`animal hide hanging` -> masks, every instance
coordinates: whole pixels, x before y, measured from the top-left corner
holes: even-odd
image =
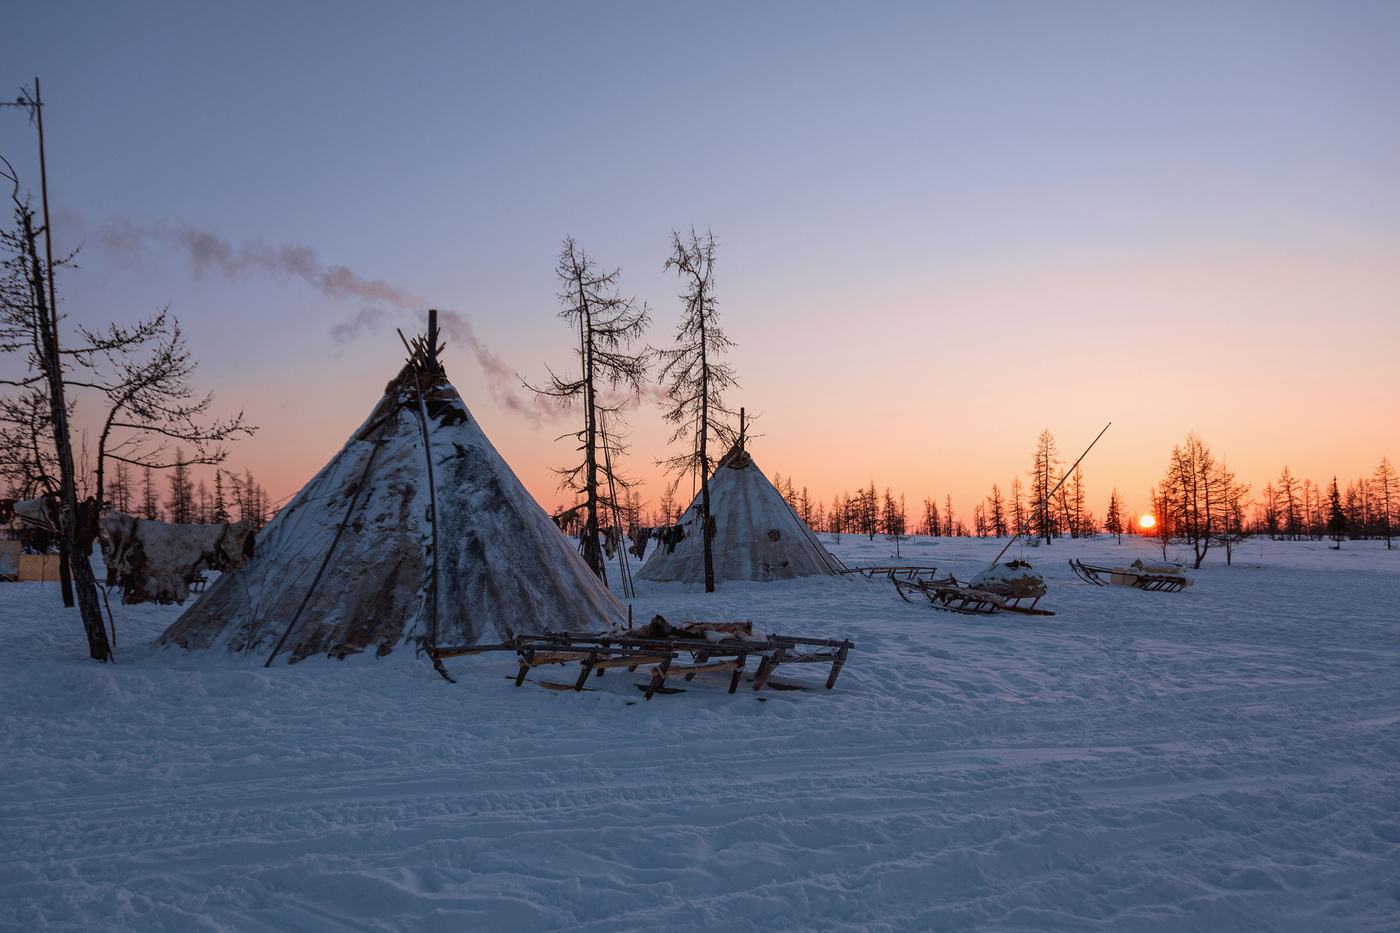
[[[225,524],[174,524],[143,520],[118,512],[111,512],[98,521],[106,535],[103,545],[104,561],[122,589],[122,604],[149,602],[183,604],[202,569],[229,572],[244,569],[253,553],[254,538],[249,521]]]

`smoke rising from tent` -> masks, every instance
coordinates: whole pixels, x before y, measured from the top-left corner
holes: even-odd
[[[142,227],[121,219],[106,222],[94,235],[95,244],[104,251],[135,254],[152,245],[174,249],[190,261],[196,279],[215,269],[231,280],[257,274],[266,275],[279,282],[301,280],[331,299],[354,298],[418,312],[419,321],[426,322],[426,300],[382,280],[365,280],[346,266],[323,263],[315,246],[292,244],[269,244],[259,237],[238,243],[186,223],[172,223],[163,219]],[[457,312],[439,311],[439,325],[449,341],[469,351],[479,365],[495,403],[537,426],[557,420],[569,410],[568,404],[535,395],[522,396],[522,384],[514,369],[477,337],[470,323]],[[391,311],[371,305],[363,307],[353,318],[330,327],[330,336],[339,344],[347,344],[390,323]],[[670,398],[667,392],[658,386],[647,385],[635,404],[645,399],[664,406]],[[75,215],[65,225],[83,231],[87,225]]]
[[[97,232],[96,241],[102,248],[118,251],[137,251],[149,242],[172,247],[184,253],[192,264],[196,278],[215,268],[232,280],[248,273],[264,273],[281,282],[293,278],[303,280],[331,299],[356,298],[386,303],[405,308],[423,307],[423,300],[384,281],[363,279],[346,266],[323,264],[315,247],[293,244],[269,244],[260,239],[249,239],[236,244],[216,234],[184,223],[175,224],[162,220],[142,228],[126,221],[110,221]]]
[[[570,411],[571,406],[568,400],[558,400],[530,393],[528,399],[522,398],[517,390],[522,387],[520,376],[492,350],[478,340],[469,322],[457,312],[439,310],[439,325],[447,338],[471,350],[481,368],[493,397],[498,404],[537,425],[558,420]],[[660,386],[646,384],[639,396],[602,387],[599,391],[599,401],[605,405],[623,404],[635,410],[644,399],[663,406],[669,402],[669,392]],[[419,315],[424,322],[427,315]]]
[[[279,283],[298,278],[332,299],[357,298],[412,311],[424,308],[426,301],[383,280],[366,280],[345,266],[322,263],[316,247],[294,244],[269,244],[261,239],[249,239],[237,244],[212,232],[186,224],[163,220],[141,227],[123,219],[106,222],[95,234],[96,245],[109,252],[138,253],[151,244],[175,249],[190,261],[196,279],[215,269],[231,280],[254,274],[268,275]],[[440,314],[443,329],[450,339],[470,350],[481,367],[489,389],[497,403],[537,425],[560,415],[560,408],[543,400],[526,401],[517,393],[514,371],[497,353],[477,339],[468,321],[451,311]],[[366,306],[353,318],[330,327],[330,335],[338,344],[348,344],[388,323],[392,314],[382,307]]]
[[[457,312],[439,310],[438,315],[439,326],[448,339],[457,343],[471,351],[481,368],[493,398],[499,405],[525,418],[537,426],[556,419],[567,411],[567,407],[547,398],[532,394],[529,400],[523,399],[517,390],[520,380],[513,368],[508,365],[490,348],[478,340],[470,323]],[[421,318],[426,322],[426,314]]]
[[[354,341],[363,333],[377,331],[389,314],[381,308],[367,307],[362,309],[356,317],[350,321],[334,325],[330,330],[331,337],[338,343],[344,344]]]

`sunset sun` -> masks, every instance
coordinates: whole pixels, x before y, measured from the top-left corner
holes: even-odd
[[[1139,523],[1143,530],[1154,528],[1156,522],[1155,518],[1151,515],[1145,515],[1140,518]]]

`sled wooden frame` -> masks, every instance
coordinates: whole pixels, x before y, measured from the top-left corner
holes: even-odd
[[[921,579],[931,579],[936,572],[936,566],[912,566],[876,565],[872,566],[849,567],[840,572],[845,575],[859,575],[867,578],[884,577],[893,580],[917,581]]]
[[[757,663],[752,689],[760,690],[779,666],[794,663],[830,663],[825,686],[832,689],[853,645],[849,640],[796,638],[776,635],[753,641],[738,639],[710,640],[696,637],[638,638],[620,635],[594,635],[571,633],[548,633],[538,636],[517,636],[506,643],[458,648],[440,647],[428,651],[437,665],[442,659],[498,651],[515,651],[520,662],[515,685],[521,686],[530,670],[539,666],[579,662],[581,671],[572,689],[582,691],[590,674],[601,677],[608,668],[625,667],[630,673],[641,667],[651,667],[651,682],[645,687],[647,701],[664,688],[667,678],[683,677],[688,682],[701,672],[732,671],[728,692],[734,694],[751,659]]]
[[[1179,574],[1166,574],[1146,572],[1132,567],[1120,568],[1108,568],[1089,565],[1081,561],[1071,559],[1068,564],[1080,578],[1097,586],[1120,585],[1148,591],[1178,592],[1184,589],[1190,582],[1189,578]],[[1113,576],[1132,577],[1134,581],[1117,584],[1111,583]],[[1104,575],[1109,577],[1108,582],[1103,579]]]
[[[1044,590],[1032,596],[1009,597],[959,584],[955,577],[951,575],[943,579],[905,580],[894,577],[890,578],[900,596],[911,603],[910,593],[921,593],[935,609],[972,615],[986,615],[1003,611],[1031,615],[1054,615],[1054,611],[1036,608],[1036,604],[1044,594]],[[1030,605],[1022,605],[1022,600],[1031,598]]]

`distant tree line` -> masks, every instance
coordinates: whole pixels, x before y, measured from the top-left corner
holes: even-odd
[[[1101,520],[1089,506],[1090,497],[1082,467],[1066,476],[1052,435],[1047,430],[1039,436],[1025,483],[1015,475],[1004,491],[996,482],[972,511],[971,525],[956,516],[951,496],[923,498],[921,515],[911,523],[904,506],[905,495],[870,485],[837,495],[829,507],[790,477],[774,474],[773,484],[812,530],[833,534],[961,536],[1004,537],[1020,530],[1048,544],[1056,539],[1147,534],[1156,539],[1189,547],[1197,566],[1212,546],[1230,548],[1245,536],[1260,535],[1283,540],[1385,540],[1391,548],[1400,522],[1400,476],[1386,457],[1370,475],[1340,484],[1335,477],[1325,486],[1293,476],[1286,466],[1277,480],[1265,485],[1260,501],[1250,497],[1252,486],[1241,481],[1194,431],[1171,452],[1163,479],[1148,492],[1155,524],[1150,531],[1138,527],[1138,516],[1128,511],[1117,488],[1112,488]],[[1048,496],[1044,509],[1036,506]]]
[[[1388,548],[1392,548],[1397,526],[1400,522],[1400,477],[1387,457],[1383,457],[1371,475],[1349,480],[1343,489],[1335,475],[1325,487],[1308,478],[1298,479],[1285,464],[1277,479],[1264,487],[1261,500],[1254,505],[1247,528],[1249,533],[1282,540],[1341,540],[1374,539],[1385,540]]]
[[[192,478],[189,462],[184,460],[183,450],[177,447],[174,466],[167,473],[164,493],[158,487],[154,470],[147,465],[138,473],[120,461],[115,465],[107,485],[107,503],[110,508],[142,519],[187,524],[209,524],[248,520],[256,533],[277,513],[266,490],[254,477],[250,469],[241,475],[224,469],[214,471],[212,491],[203,478],[196,481]]]

